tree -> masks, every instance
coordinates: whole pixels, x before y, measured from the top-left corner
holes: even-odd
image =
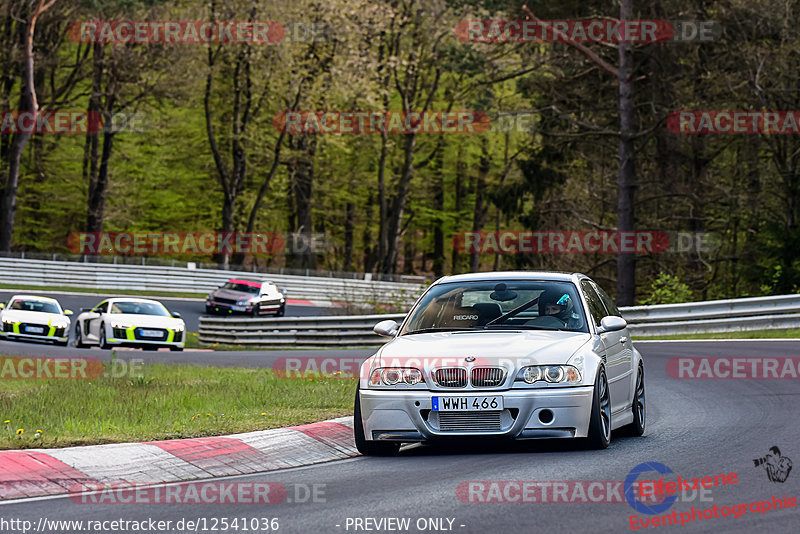
[[[17,196],[22,153],[32,134],[30,130],[15,133],[8,155],[9,162],[7,179],[5,185],[0,213],[0,253],[6,253],[10,251],[13,235],[17,202]],[[47,10],[55,4],[56,0],[38,0],[38,1],[28,20],[23,39],[23,77],[19,108],[20,112],[31,112],[35,114],[39,111],[34,80],[34,57],[33,46],[36,24],[40,16]]]

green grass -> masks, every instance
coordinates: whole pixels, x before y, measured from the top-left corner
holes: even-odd
[[[800,329],[790,329],[786,330],[764,330],[720,333],[698,334],[688,334],[668,336],[635,336],[631,338],[635,341],[658,340],[672,340],[715,339],[769,339],[792,338],[800,338]]]
[[[43,286],[12,284],[0,284],[0,289],[24,289],[25,292],[32,293],[45,293],[53,291],[57,291],[73,293],[100,293],[114,295],[149,296],[186,298],[205,298],[208,293],[177,292],[150,290],[107,289],[95,288],[87,288],[64,286]]]
[[[89,380],[2,380],[0,387],[0,449],[41,448],[121,442],[145,441],[219,435],[295,425],[352,414],[355,380],[351,378],[338,379],[328,378],[280,379],[269,369],[248,369],[190,366],[143,365],[124,378],[101,378]]]

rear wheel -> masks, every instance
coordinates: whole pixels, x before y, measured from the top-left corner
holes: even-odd
[[[610,397],[605,370],[601,367],[598,371],[594,386],[593,401],[587,443],[590,449],[606,449],[610,443],[611,433],[610,408]]]
[[[361,413],[359,388],[357,388],[356,392],[354,412],[354,438],[357,450],[362,454],[366,456],[391,456],[398,453],[400,446],[400,442],[390,442],[370,441],[366,440]]]

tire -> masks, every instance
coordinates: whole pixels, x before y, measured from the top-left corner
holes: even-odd
[[[259,317],[260,313],[260,305],[256,305],[252,311],[250,315],[254,318],[255,318]]]
[[[610,404],[610,396],[606,374],[602,366],[598,371],[594,386],[592,409],[591,413],[587,443],[588,448],[593,449],[606,449],[610,443],[611,435]]]
[[[75,346],[78,348],[85,348],[88,346],[82,342],[82,329],[80,323],[76,323],[75,334]]]
[[[170,351],[177,351],[179,352],[184,350],[184,347],[175,346],[171,346],[169,347]]]
[[[361,413],[359,389],[357,387],[356,392],[354,410],[354,438],[357,450],[363,455],[368,456],[392,456],[398,453],[400,446],[400,442],[390,442],[368,441],[365,437],[363,423]]]
[[[631,436],[643,436],[646,425],[646,399],[645,394],[644,371],[643,365],[640,361],[638,368],[635,386],[633,404],[632,402],[633,422],[624,427],[624,434]]]
[[[99,345],[101,349],[110,349],[111,347],[107,342],[106,337],[106,333],[104,324],[100,324],[99,341]]]
[[[281,305],[275,315],[277,317],[283,317],[285,314],[285,304],[284,304],[282,305]]]

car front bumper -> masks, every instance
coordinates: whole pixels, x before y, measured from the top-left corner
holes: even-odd
[[[35,325],[44,329],[44,333],[30,334],[23,331],[23,327],[21,322],[4,323],[0,332],[0,338],[25,340],[49,343],[64,343],[68,342],[69,336],[69,326],[61,327],[57,327],[50,325]]]
[[[502,437],[515,439],[580,438],[587,437],[594,390],[592,386],[538,389],[516,389],[499,391],[479,390],[467,392],[460,392],[415,390],[411,391],[363,389],[359,391],[365,436],[369,440],[402,441],[421,441],[463,436],[482,437]],[[432,400],[434,396],[460,397],[491,396],[503,396],[503,412],[458,412],[456,424],[457,430],[445,430],[437,412],[432,411]],[[487,423],[490,419],[495,428],[486,431]],[[552,413],[552,417],[549,421],[545,409]]]

